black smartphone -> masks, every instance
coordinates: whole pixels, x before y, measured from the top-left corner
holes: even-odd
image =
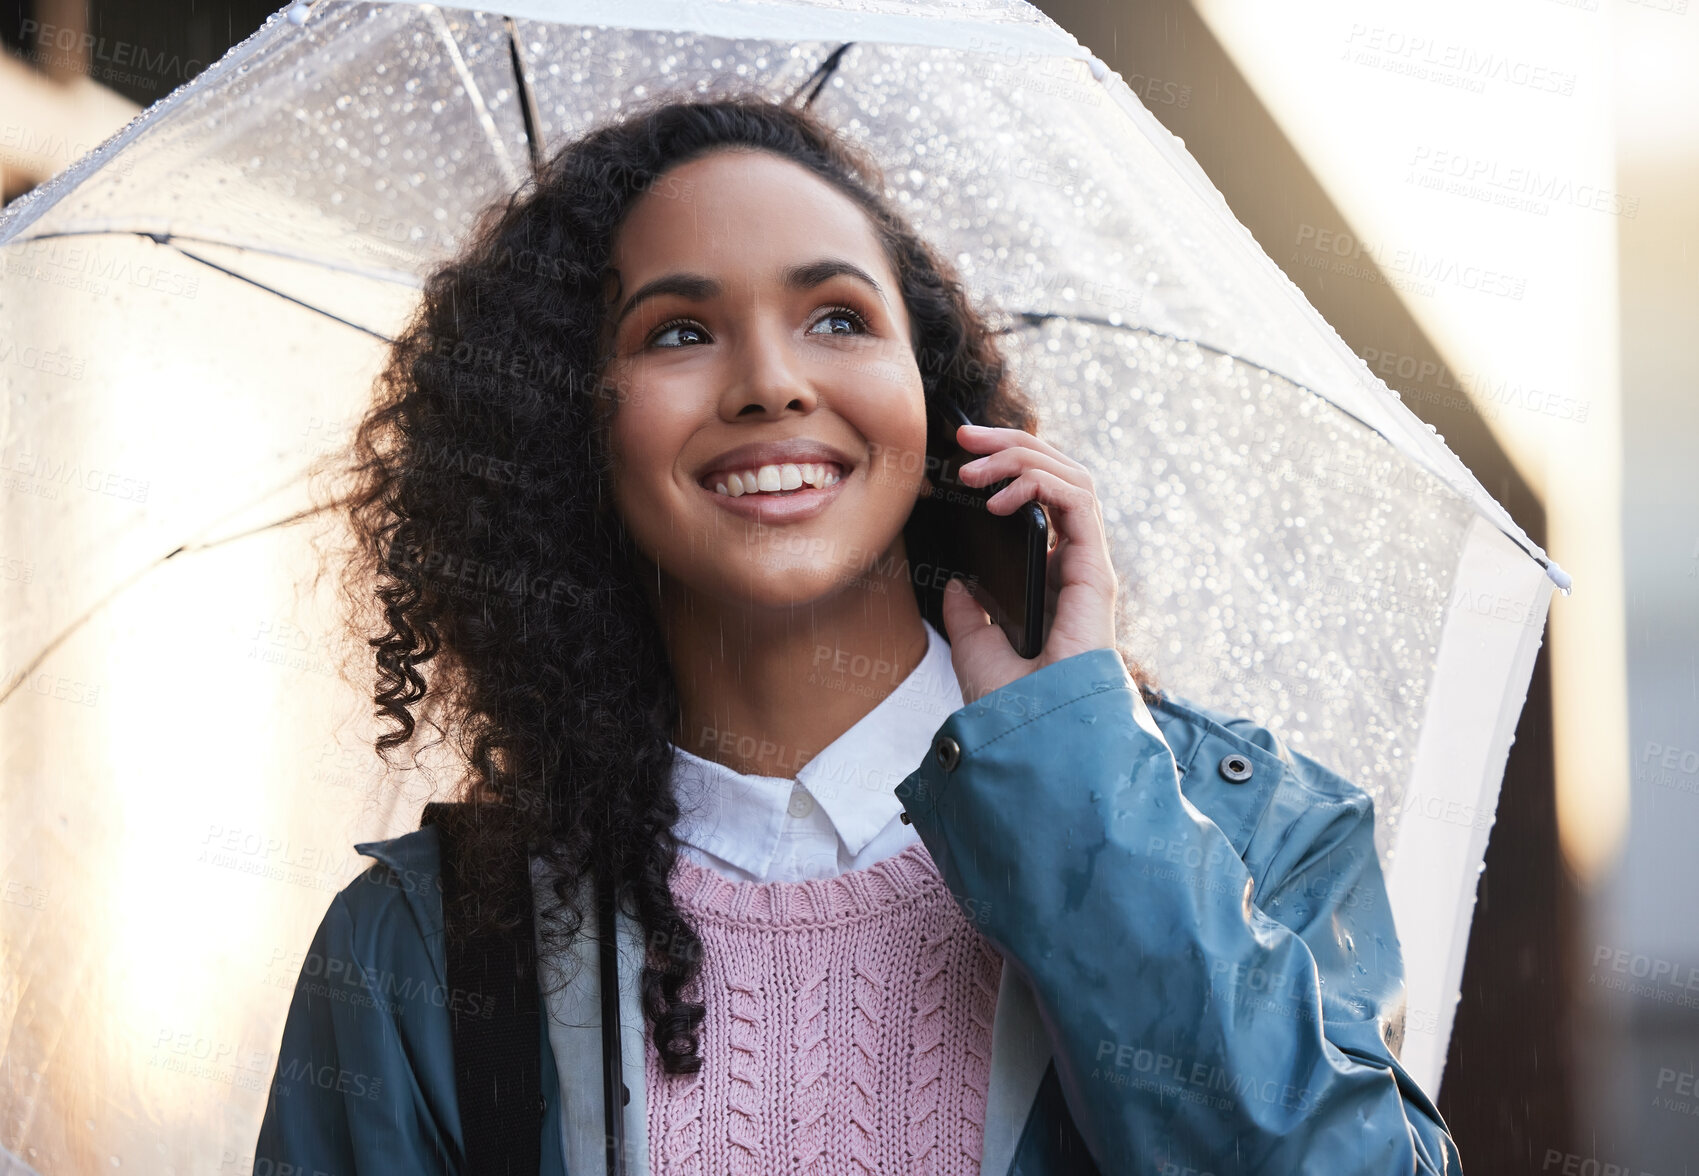
[[[925,555],[910,553],[918,584],[936,591],[922,593],[923,612],[941,610],[942,588],[950,577],[960,574],[1021,657],[1034,658],[1042,647],[1045,630],[1045,597],[1049,526],[1045,512],[1035,500],[1006,515],[993,514],[985,501],[1013,480],[1007,478],[986,486],[970,486],[960,480],[959,467],[981,456],[964,450],[955,440],[958,426],[975,423],[956,405],[941,402],[930,411],[926,470],[932,490],[916,502],[914,521],[925,545]],[[926,618],[943,632],[941,612]],[[929,558],[929,567],[915,563]]]

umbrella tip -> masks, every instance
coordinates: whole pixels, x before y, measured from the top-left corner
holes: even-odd
[[[1559,589],[1567,596],[1571,593],[1572,577],[1566,572],[1553,560],[1546,558],[1543,562],[1548,575]]]

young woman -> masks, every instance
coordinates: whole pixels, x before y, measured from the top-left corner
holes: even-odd
[[[409,743],[419,714],[448,719],[466,763],[476,861],[529,861],[540,884],[535,930],[545,960],[564,961],[596,926],[585,896],[605,876],[642,937],[643,1056],[628,1065],[627,1170],[659,1173],[1457,1173],[1458,1155],[1434,1106],[1400,1066],[1403,974],[1364,793],[1265,730],[1158,692],[1116,649],[1116,579],[1089,473],[1043,439],[950,268],[883,202],[877,169],[804,112],[751,97],[656,102],[567,146],[431,280],[360,431],[353,584],[381,601],[376,704],[395,724],[379,751]],[[446,994],[437,829],[361,847],[379,862],[332,901],[290,1007],[255,1172],[458,1172],[464,1156],[449,1029],[467,994]],[[1048,560],[1055,614],[1039,656],[1023,660],[960,582],[932,572],[909,524],[926,479],[928,403],[953,402],[985,426],[961,429],[970,485],[1013,479],[989,504],[999,514],[1036,499],[1060,536]],[[554,988],[543,1040],[542,1171],[583,1176],[603,1170],[597,1061],[572,1045],[569,991]],[[491,922],[507,907],[495,872],[469,887]]]

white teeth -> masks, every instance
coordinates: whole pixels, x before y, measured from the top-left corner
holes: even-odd
[[[735,497],[758,492],[775,492],[795,490],[805,485],[818,488],[832,485],[841,480],[841,475],[828,463],[781,463],[722,475],[715,481],[715,491]]]

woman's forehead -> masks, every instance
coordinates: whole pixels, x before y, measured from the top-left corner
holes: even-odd
[[[639,198],[616,237],[612,259],[628,288],[668,269],[716,270],[729,279],[738,270],[747,278],[771,277],[775,259],[797,260],[804,257],[843,256],[894,280],[876,230],[864,211],[848,196],[801,165],[765,151],[721,149],[663,172]]]

